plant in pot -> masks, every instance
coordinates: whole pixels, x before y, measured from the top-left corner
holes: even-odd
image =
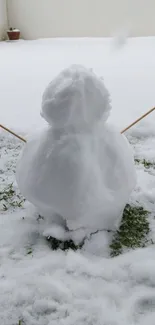
[[[19,40],[20,36],[20,30],[15,28],[9,28],[11,29],[7,30],[7,32],[9,40]]]

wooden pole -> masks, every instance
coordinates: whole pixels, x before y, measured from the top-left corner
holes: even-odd
[[[0,123],[0,127],[6,131],[10,133],[22,141],[26,143],[26,139],[23,138],[14,132],[7,128],[1,124]]]
[[[121,135],[122,134],[125,132],[137,123],[145,117],[155,110],[155,107],[153,107],[153,108],[148,111],[148,112],[144,114],[139,118],[132,123],[127,127],[121,131]]]
[[[148,115],[155,110],[155,107],[153,107],[153,108],[148,111],[148,112],[144,114],[139,118],[132,123],[127,127],[121,131],[121,135],[122,134],[125,132],[140,121],[141,120],[147,116]],[[26,143],[27,142],[26,139],[25,139],[9,129],[4,126],[5,125],[0,124],[0,128],[4,129],[5,130],[13,135],[22,141]]]

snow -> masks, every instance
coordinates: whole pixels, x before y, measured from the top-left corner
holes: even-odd
[[[8,29],[7,32],[20,32],[20,30],[15,28],[11,29],[13,30]]]
[[[0,222],[0,324],[5,325],[18,325],[20,320],[27,325],[82,325],[99,324],[112,325],[142,325],[147,324],[154,325],[155,309],[155,281],[154,244],[142,249],[132,250],[115,258],[110,258],[109,251],[110,234],[102,232],[95,235],[88,239],[82,251],[72,252],[52,251],[42,236],[42,232],[45,227],[44,220],[36,220],[36,213],[31,206],[25,201],[23,208],[10,206],[6,212],[1,209]],[[149,109],[154,106],[155,60],[155,38],[139,39],[132,39],[128,38],[127,42],[121,47],[114,50],[112,39],[100,40],[41,40],[29,42],[20,41],[16,43],[0,43],[1,58],[0,63],[0,122],[26,136],[36,130],[45,127],[44,120],[39,115],[42,92],[52,78],[64,68],[74,63],[82,64],[93,69],[99,76],[104,76],[104,81],[112,97],[112,110],[110,120],[120,130]],[[138,202],[151,212],[149,219],[151,230],[151,239],[155,241],[155,172],[153,168],[147,169],[140,163],[136,166],[137,176],[137,186],[131,196],[131,202]],[[154,121],[155,113],[152,114],[129,131],[128,136],[136,158],[154,161],[155,135]],[[18,195],[14,172],[17,159],[22,147],[22,143],[3,131],[0,135],[0,189],[13,182]],[[47,230],[51,226],[47,224]]]
[[[104,229],[114,230],[116,225],[121,218],[122,212],[135,185],[135,172],[133,154],[126,139],[121,135],[119,131],[114,131],[114,127],[110,127],[106,122],[111,109],[109,94],[102,80],[89,70],[79,65],[73,65],[60,73],[48,86],[43,95],[41,114],[50,125],[50,126],[38,135],[29,140],[17,165],[17,172],[16,177],[18,185],[25,198],[35,205],[44,216],[47,214],[52,217],[53,212],[67,220],[67,225],[69,229],[74,229],[82,227],[92,228],[93,230]]]
[[[57,77],[53,79],[45,90],[43,95],[42,104],[41,116],[55,129],[67,129],[69,134],[70,128],[75,131],[79,132],[83,131],[85,132],[90,129],[92,130],[101,119],[103,122],[107,121],[111,108],[109,97],[109,94],[102,80],[99,78],[91,71],[80,65],[72,65],[61,72]]]

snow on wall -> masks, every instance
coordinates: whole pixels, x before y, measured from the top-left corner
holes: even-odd
[[[28,39],[55,37],[95,37],[110,36],[121,29],[127,30],[128,28],[131,36],[150,36],[155,35],[155,23],[154,19],[155,7],[155,0],[85,0],[9,0],[9,13],[10,21],[13,26],[21,29],[23,38]]]
[[[6,32],[7,25],[7,21],[6,6],[6,1],[4,0],[0,0],[0,41],[3,40],[4,37]]]

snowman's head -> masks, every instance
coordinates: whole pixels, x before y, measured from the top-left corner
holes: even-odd
[[[48,86],[43,94],[41,114],[44,119],[51,125],[55,128],[64,128],[69,126],[73,127],[78,130],[87,128],[91,128],[95,126],[99,121],[106,121],[109,115],[111,108],[109,94],[107,90],[104,85],[103,80],[95,75],[92,71],[87,69],[82,66],[74,65],[69,68],[62,71]]]

